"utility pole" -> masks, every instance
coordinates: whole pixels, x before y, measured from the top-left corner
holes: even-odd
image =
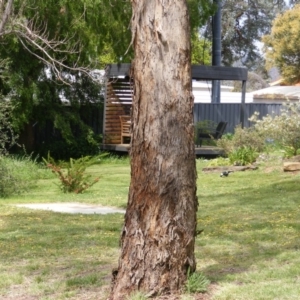
[[[215,66],[221,66],[221,0],[213,0],[213,3],[217,6],[217,10],[215,14],[212,19],[212,31],[213,35],[212,48],[212,65]],[[220,103],[221,97],[220,85],[220,81],[215,79],[212,83],[212,103]]]

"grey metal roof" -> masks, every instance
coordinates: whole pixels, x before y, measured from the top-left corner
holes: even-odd
[[[252,92],[254,100],[255,99],[263,99],[284,100],[300,100],[300,86],[273,86],[271,87],[270,87]]]

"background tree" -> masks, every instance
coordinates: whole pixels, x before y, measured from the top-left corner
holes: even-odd
[[[299,83],[300,79],[300,47],[299,43],[300,39],[300,3],[291,9],[278,16],[274,21],[271,33],[263,37],[264,46],[267,62],[267,67],[269,68],[277,66],[285,82],[289,84]]]
[[[191,39],[192,59],[192,64],[209,65],[211,65],[211,52],[212,46],[211,42],[206,39],[200,38],[199,34],[195,33],[193,38]]]
[[[300,2],[299,0],[287,0],[286,2],[289,7],[292,7]]]
[[[268,87],[269,85],[262,77],[257,74],[253,72],[248,72],[247,85],[246,89],[248,93],[249,92],[256,91]],[[233,91],[236,92],[241,92],[242,90],[242,83],[238,81],[235,81],[231,84],[233,84]]]
[[[45,151],[51,150],[53,155],[54,148],[61,148],[66,149],[68,153],[79,147],[78,141],[85,140],[90,130],[81,120],[79,112],[83,104],[87,107],[101,102],[101,87],[89,75],[89,70],[97,68],[103,69],[107,63],[124,62],[130,62],[132,58],[132,48],[127,51],[131,38],[130,26],[131,8],[130,1],[80,0],[51,1],[23,0],[1,0],[0,5],[0,44],[4,46],[0,48],[0,59],[9,69],[10,76],[4,80],[0,80],[0,92],[14,103],[13,125],[18,132],[26,132],[26,140],[33,135],[33,126],[42,130],[48,121],[52,122],[64,141],[64,145],[51,141],[44,146]],[[208,16],[210,7],[204,0],[188,0],[189,8],[192,16],[191,21],[192,28],[198,28]],[[195,35],[195,51],[201,50],[201,56],[198,52],[194,62],[206,62],[208,54],[203,48],[197,35]],[[74,138],[73,132],[74,124],[81,133],[82,139]],[[71,104],[67,109],[62,103],[61,98],[67,99]],[[93,149],[89,143],[86,148]],[[200,5],[205,9],[199,10]]]
[[[50,120],[58,130],[66,143],[63,148],[70,144],[74,150],[74,144],[78,143],[78,136],[76,140],[71,129],[75,124],[83,139],[87,140],[89,128],[82,122],[79,116],[80,108],[83,104],[87,107],[101,102],[100,85],[90,75],[90,70],[103,67],[111,58],[118,62],[120,55],[124,55],[126,48],[130,42],[129,32],[123,25],[130,20],[130,11],[125,10],[131,6],[124,1],[118,6],[101,0],[97,1],[63,1],[57,4],[57,1],[10,0],[2,2],[10,5],[11,9],[7,9],[2,5],[2,11],[8,12],[0,36],[0,43],[6,47],[0,47],[0,58],[9,70],[10,75],[4,80],[0,80],[0,92],[14,104],[13,124],[16,130],[26,131],[26,141],[32,135],[33,123],[41,128]],[[71,105],[67,108],[62,104],[61,98],[67,99]],[[127,54],[129,58],[132,51]],[[53,146],[52,142],[47,146]]]
[[[250,70],[258,73],[261,75],[265,75],[265,70],[260,67],[264,65],[264,62],[260,46],[261,37],[270,32],[272,21],[279,12],[281,12],[287,8],[284,0],[275,1],[271,0],[257,0],[245,1],[224,0],[222,3],[222,63],[227,66],[231,66],[235,64],[246,66]],[[209,40],[212,38],[212,31],[210,19],[209,19],[206,26],[201,31],[203,36]]]
[[[1,95],[0,96],[0,160],[2,155],[4,155],[8,153],[8,149],[13,146],[16,142],[16,137],[12,128],[10,115],[12,111],[12,109],[11,104],[3,99]]]
[[[131,145],[131,179],[128,202],[121,240],[122,247],[118,270],[114,283],[111,299],[123,299],[134,290],[141,290],[152,296],[180,290],[186,279],[188,271],[193,272],[196,268],[194,253],[197,205],[193,115],[193,100],[191,82],[190,34],[188,11],[185,0],[170,1],[142,0],[132,0],[133,15],[132,20],[133,43],[135,56],[133,66],[134,87],[133,108],[133,129]]]

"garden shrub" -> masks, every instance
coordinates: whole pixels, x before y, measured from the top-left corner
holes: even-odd
[[[21,157],[6,156],[2,155],[0,158],[0,197],[6,197],[10,196],[14,194],[19,194],[35,186],[37,179],[48,178],[53,175],[46,169],[39,164],[38,164],[36,160],[33,160],[31,156],[25,155]]]
[[[17,137],[14,133],[14,132],[10,118],[13,108],[10,102],[4,100],[2,95],[0,95],[0,155],[3,155],[8,153],[8,149],[12,147],[16,143],[16,139]]]
[[[235,151],[240,148],[244,148],[244,147],[253,149],[253,151],[258,152],[262,152],[264,148],[265,144],[265,139],[264,137],[259,131],[252,127],[248,128],[242,128],[238,125],[235,129],[234,135],[230,136],[225,136],[218,140],[217,141],[217,146],[223,148],[228,157],[231,152]]]
[[[67,193],[73,192],[77,194],[83,192],[92,186],[99,181],[99,177],[93,178],[86,173],[86,168],[91,165],[100,163],[102,158],[108,155],[108,153],[103,153],[95,157],[87,156],[77,159],[70,158],[69,162],[61,163],[56,163],[52,157],[48,154],[48,159],[43,159],[49,169],[59,178],[60,182],[60,187],[63,192]]]
[[[253,148],[245,146],[244,146],[236,149],[229,153],[228,158],[229,156],[229,160],[232,165],[240,166],[244,166],[252,163],[255,162],[259,154]]]
[[[259,131],[252,127],[243,129],[239,126],[237,126],[233,135],[226,135],[224,136],[216,142],[218,147],[224,149],[225,154],[229,159],[230,164],[239,165],[245,165],[253,163],[257,158],[259,153],[263,151],[265,146],[265,138]]]
[[[12,171],[4,158],[5,157],[0,157],[0,198],[8,197],[14,193],[18,193],[20,188],[20,184],[18,184],[18,180],[15,177]]]
[[[53,139],[46,143],[41,145],[37,150],[41,157],[45,157],[50,152],[52,157],[57,160],[69,160],[71,157],[76,159],[81,157],[98,155],[100,150],[99,146],[101,143],[102,139],[101,135],[96,135],[90,129],[85,132],[83,132],[76,137],[71,139],[67,140],[62,139],[58,140]]]
[[[271,139],[278,143],[286,152],[286,156],[292,156],[297,154],[297,150],[300,149],[300,102],[293,102],[288,101],[282,105],[281,115],[275,116],[268,115],[259,120],[259,113],[256,112],[250,119],[250,121],[254,122],[256,131],[266,139]]]

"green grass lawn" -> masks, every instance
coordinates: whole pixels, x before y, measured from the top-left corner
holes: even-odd
[[[209,289],[210,299],[263,299],[300,299],[300,174],[282,173],[281,163],[277,158],[259,165],[258,170],[232,173],[228,178],[221,178],[218,173],[202,173],[202,168],[208,163],[203,160],[197,160],[199,209],[198,214],[198,228],[205,230],[197,237],[196,246],[197,267],[212,283]],[[105,299],[109,290],[111,270],[116,267],[119,253],[119,237],[123,219],[122,214],[104,215],[72,215],[18,208],[13,204],[36,202],[76,202],[107,205],[122,208],[126,207],[130,173],[129,160],[117,160],[88,168],[88,172],[95,176],[100,176],[100,181],[82,195],[63,194],[56,185],[57,179],[50,174],[34,181],[34,185],[26,192],[0,201],[0,299]]]

